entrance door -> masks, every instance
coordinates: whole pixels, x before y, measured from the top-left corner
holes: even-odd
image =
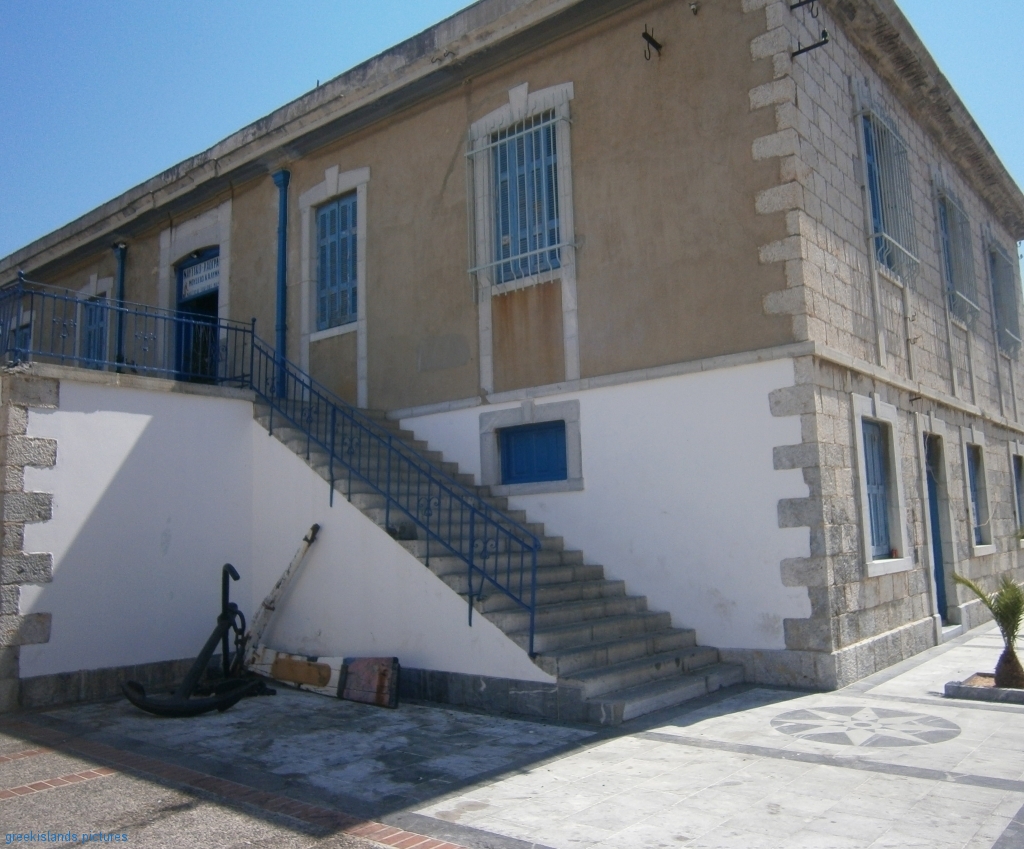
[[[210,383],[215,382],[218,371],[218,330],[217,326],[219,302],[219,247],[196,252],[177,266],[178,312],[175,338],[177,380]]]
[[[947,604],[942,537],[942,526],[940,518],[940,500],[945,501],[945,481],[942,471],[944,467],[942,441],[939,436],[925,434],[925,444],[926,471],[931,532],[931,544],[937,607],[943,623],[947,624]]]
[[[95,296],[88,299],[83,306],[83,318],[84,330],[81,355],[86,367],[96,369],[104,368],[107,358],[107,316],[109,312],[105,296]]]

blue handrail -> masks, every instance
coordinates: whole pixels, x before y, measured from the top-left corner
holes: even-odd
[[[255,319],[249,324],[133,304],[118,305],[105,298],[87,298],[77,293],[20,283],[0,291],[0,362],[8,365],[33,361],[249,388],[270,411],[269,429],[278,415],[305,437],[307,458],[318,448],[327,461],[331,500],[338,481],[346,481],[349,498],[357,481],[384,499],[385,527],[391,532],[394,512],[412,523],[425,544],[427,565],[432,555],[457,557],[466,567],[470,625],[475,598],[482,597],[485,585],[504,594],[529,614],[529,653],[534,654],[537,554],[542,545],[535,535],[383,427],[278,354],[255,334]],[[115,351],[114,327],[122,327],[123,341]]]

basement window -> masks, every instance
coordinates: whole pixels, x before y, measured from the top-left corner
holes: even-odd
[[[501,429],[498,434],[500,443],[502,484],[507,485],[552,481],[563,481],[568,479],[566,452],[566,421],[551,421]]]

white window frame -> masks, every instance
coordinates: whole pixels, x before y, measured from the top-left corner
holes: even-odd
[[[300,356],[302,369],[308,373],[310,358],[310,344],[319,341],[348,333],[356,333],[357,361],[356,365],[357,407],[366,408],[368,404],[366,247],[367,235],[367,192],[370,175],[369,166],[342,172],[336,164],[325,170],[324,180],[299,195],[298,201],[301,223],[300,254]],[[356,225],[357,275],[356,286],[357,316],[355,321],[322,330],[316,330],[316,289],[317,271],[316,214],[318,207],[356,191]]]
[[[961,434],[964,492],[968,525],[968,539],[972,558],[996,553],[996,547],[991,522],[991,499],[989,498],[985,433],[981,429],[974,426],[961,427]],[[986,514],[980,523],[975,515],[970,482],[969,459],[969,450],[971,446],[979,448],[980,463],[979,470],[979,493],[980,509]],[[980,544],[976,543],[974,530],[977,524],[981,526],[984,541]]]
[[[569,82],[532,92],[525,82],[509,90],[509,102],[473,123],[470,128],[467,144],[467,201],[469,213],[469,269],[478,305],[478,312],[481,388],[490,395],[494,390],[493,344],[491,299],[532,285],[559,280],[561,287],[564,370],[567,381],[580,379],[576,284],[575,241],[572,189],[570,122],[570,102],[574,96],[573,82]],[[493,280],[493,269],[500,264],[494,257],[493,234],[495,225],[492,190],[493,176],[489,153],[491,134],[551,110],[556,116],[556,148],[560,242],[560,263],[558,268],[500,283]]]
[[[490,487],[491,494],[504,496],[579,491],[584,489],[580,427],[580,406],[578,400],[573,400],[537,405],[530,399],[517,406],[493,412],[484,413],[479,416],[481,456],[481,484]],[[528,424],[542,423],[552,421],[565,421],[567,478],[563,480],[533,482],[517,484],[502,484],[501,451],[499,431],[505,428]]]
[[[862,550],[867,578],[914,569],[913,544],[907,528],[902,465],[899,449],[899,424],[897,407],[881,401],[878,393],[870,397],[852,394],[855,451],[857,456],[862,546]],[[868,500],[863,424],[865,420],[878,422],[884,425],[883,431],[886,435],[889,466],[888,497],[890,544],[901,555],[896,558],[873,559],[872,555],[871,534]]]

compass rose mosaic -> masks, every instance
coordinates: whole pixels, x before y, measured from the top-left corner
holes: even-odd
[[[847,706],[795,710],[778,715],[770,723],[775,730],[805,740],[841,745],[868,747],[903,747],[945,742],[958,736],[961,730],[956,724],[937,716],[875,707]]]

